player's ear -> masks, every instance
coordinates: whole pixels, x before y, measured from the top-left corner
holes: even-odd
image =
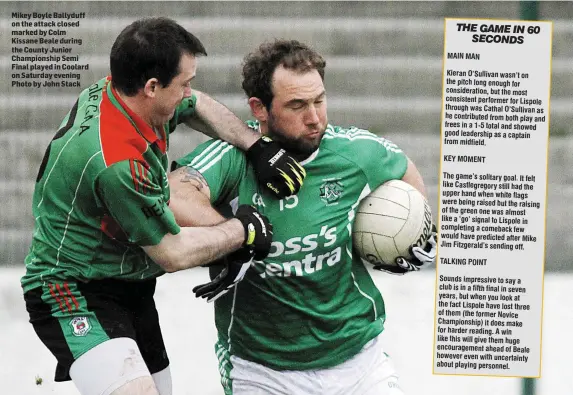
[[[150,78],[146,83],[143,89],[145,95],[150,97],[154,97],[157,89],[159,86],[159,81],[155,78]]]
[[[255,97],[251,97],[248,101],[249,105],[250,106],[252,115],[260,122],[266,122],[268,118],[268,111],[267,109],[260,99]]]

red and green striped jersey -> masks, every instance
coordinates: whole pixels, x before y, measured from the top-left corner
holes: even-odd
[[[63,121],[47,149],[38,173],[33,198],[34,231],[30,250],[25,260],[26,272],[21,281],[24,292],[48,282],[71,279],[82,281],[106,278],[141,280],[157,277],[165,272],[146,255],[140,246],[155,245],[168,233],[177,234],[180,230],[168,205],[170,196],[167,179],[169,135],[181,119],[194,111],[192,98],[186,98],[178,108],[172,120],[161,129],[159,138],[152,128],[126,106],[115,90],[110,77],[106,77],[85,89]]]
[[[189,165],[202,173],[209,185],[213,204],[217,206],[252,204],[273,223],[273,240],[270,253],[264,261],[256,262],[232,291],[215,301],[215,319],[219,339],[217,351],[220,360],[225,360],[225,352],[279,370],[310,370],[335,366],[356,355],[366,343],[382,332],[386,315],[382,296],[361,260],[353,249],[351,237],[355,211],[361,199],[387,180],[402,178],[407,168],[407,157],[396,145],[365,130],[328,125],[318,150],[302,163],[308,175],[298,195],[278,200],[259,185],[254,170],[241,151],[220,140],[206,142],[191,153],[177,161],[178,166]],[[250,127],[257,128],[257,123],[251,123]]]

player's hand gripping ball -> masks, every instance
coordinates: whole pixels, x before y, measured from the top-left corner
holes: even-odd
[[[403,274],[410,271],[416,271],[431,265],[435,263],[436,253],[436,229],[433,224],[430,206],[424,196],[415,188],[401,180],[391,180],[378,187],[362,200],[358,207],[353,229],[353,240],[355,248],[361,258],[374,265],[376,269],[395,274]]]

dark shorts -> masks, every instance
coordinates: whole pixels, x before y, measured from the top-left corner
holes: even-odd
[[[157,280],[130,282],[108,279],[85,283],[72,281],[56,283],[46,283],[43,287],[30,290],[24,296],[31,323],[40,339],[57,359],[55,381],[70,381],[69,370],[73,362],[90,349],[110,339],[124,337],[135,340],[150,372],[155,373],[165,369],[169,363],[163,340],[156,308],[153,297]]]

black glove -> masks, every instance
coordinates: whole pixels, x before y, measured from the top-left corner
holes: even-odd
[[[375,266],[374,269],[397,275],[401,275],[413,271],[418,271],[435,264],[437,248],[437,230],[435,225],[432,225],[432,232],[424,246],[410,246],[411,258],[399,257],[395,260],[396,265],[385,265],[383,264]]]
[[[280,199],[298,193],[306,176],[306,171],[296,160],[289,156],[285,150],[281,148],[279,143],[272,141],[269,137],[263,136],[252,145],[246,152],[246,156],[252,164],[259,181],[263,185]]]
[[[253,206],[247,205],[240,205],[234,217],[241,221],[245,230],[245,241],[243,245],[253,251],[255,259],[260,260],[265,259],[270,250],[273,234],[273,227],[265,216],[259,213]]]
[[[244,247],[224,257],[222,271],[210,282],[194,287],[193,290],[196,296],[206,299],[209,303],[214,301],[226,293],[235,286],[238,282],[242,280],[253,261],[254,253],[250,248]]]

